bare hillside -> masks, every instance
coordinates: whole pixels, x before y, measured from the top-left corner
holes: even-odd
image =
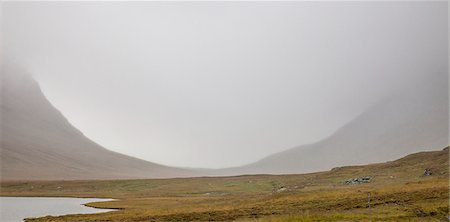
[[[42,93],[37,82],[21,70],[8,68],[3,74],[1,91],[2,101],[0,110],[1,116],[1,180],[40,180],[63,179],[114,179],[137,178],[161,178],[191,176],[196,174],[192,171],[164,166],[142,160],[110,151],[93,142],[71,125],[59,111],[52,106]]]
[[[279,153],[274,154],[254,163],[241,167],[219,170],[215,173],[222,175],[245,174],[283,174],[315,172],[329,170],[334,167],[382,162],[396,159],[411,153],[429,150],[436,150],[449,145],[449,113],[448,90],[448,74],[431,74],[420,84],[383,100],[354,119],[328,137],[316,143],[295,147]],[[334,111],[330,110],[330,116]]]

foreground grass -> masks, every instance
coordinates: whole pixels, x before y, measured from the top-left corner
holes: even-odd
[[[266,175],[172,179],[97,181],[66,181],[2,182],[0,196],[55,196],[78,197],[102,197],[118,199],[116,201],[89,203],[92,207],[122,209],[118,211],[98,214],[35,218],[26,221],[233,221],[341,221],[448,221],[449,199],[448,150],[432,152],[425,152],[411,155],[396,161],[379,164],[337,168],[327,172],[298,175],[284,175],[276,176]],[[373,176],[372,183],[356,185],[343,185],[346,179],[363,176]],[[425,168],[431,168],[434,175],[426,177],[421,176]],[[370,210],[368,206],[368,193],[371,193]]]

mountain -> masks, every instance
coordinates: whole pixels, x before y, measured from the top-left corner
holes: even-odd
[[[448,74],[443,74],[430,74],[420,84],[405,90],[399,90],[398,94],[394,95],[381,101],[348,123],[328,137],[316,143],[295,147],[282,152],[271,155],[254,163],[240,167],[225,169],[216,171],[216,175],[251,174],[281,174],[304,173],[329,170],[339,166],[365,164],[393,160],[414,152],[439,149],[449,145],[449,112],[448,89]]]
[[[115,179],[150,178],[161,178],[193,176],[197,174],[192,170],[174,168],[153,163],[107,150],[89,139],[70,124],[67,120],[45,97],[41,91],[38,83],[23,71],[10,66],[3,68],[1,86],[1,103],[0,110],[1,118],[0,127],[1,131],[0,168],[0,179],[5,180],[60,180]]]
[[[214,175],[263,174],[280,174],[303,173],[329,170],[334,167],[382,162],[396,159],[408,154],[420,151],[440,149],[449,145],[449,120],[448,75],[431,74],[420,84],[383,100],[345,125],[330,136],[316,143],[304,145],[271,155],[257,162],[240,167],[216,170],[201,170],[174,168],[153,163],[107,150],[89,139],[69,123],[65,117],[47,100],[41,91],[37,82],[22,70],[9,66],[4,68],[1,78],[0,135],[0,179],[5,180],[63,180],[160,178]]]

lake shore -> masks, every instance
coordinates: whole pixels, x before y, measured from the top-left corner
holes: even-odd
[[[5,221],[9,222],[18,221],[22,221],[35,218],[50,216],[65,216],[73,214],[93,214],[114,211],[114,209],[108,209],[104,208],[102,209],[89,206],[89,203],[108,201],[114,200],[115,199],[95,198],[83,198],[61,197],[15,197],[9,196],[7,197],[0,197],[1,207],[0,221]]]

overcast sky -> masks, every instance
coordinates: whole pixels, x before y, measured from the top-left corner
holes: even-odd
[[[127,2],[79,3],[59,2],[8,2],[3,4],[2,23],[3,56],[28,70],[39,82],[45,95],[68,119],[72,124],[93,140],[109,149],[158,163],[177,166],[218,168],[246,164],[278,151],[321,140],[378,101],[416,83],[430,72],[438,72],[447,67],[448,31],[447,2],[417,2],[413,3],[371,2],[315,2]]]

